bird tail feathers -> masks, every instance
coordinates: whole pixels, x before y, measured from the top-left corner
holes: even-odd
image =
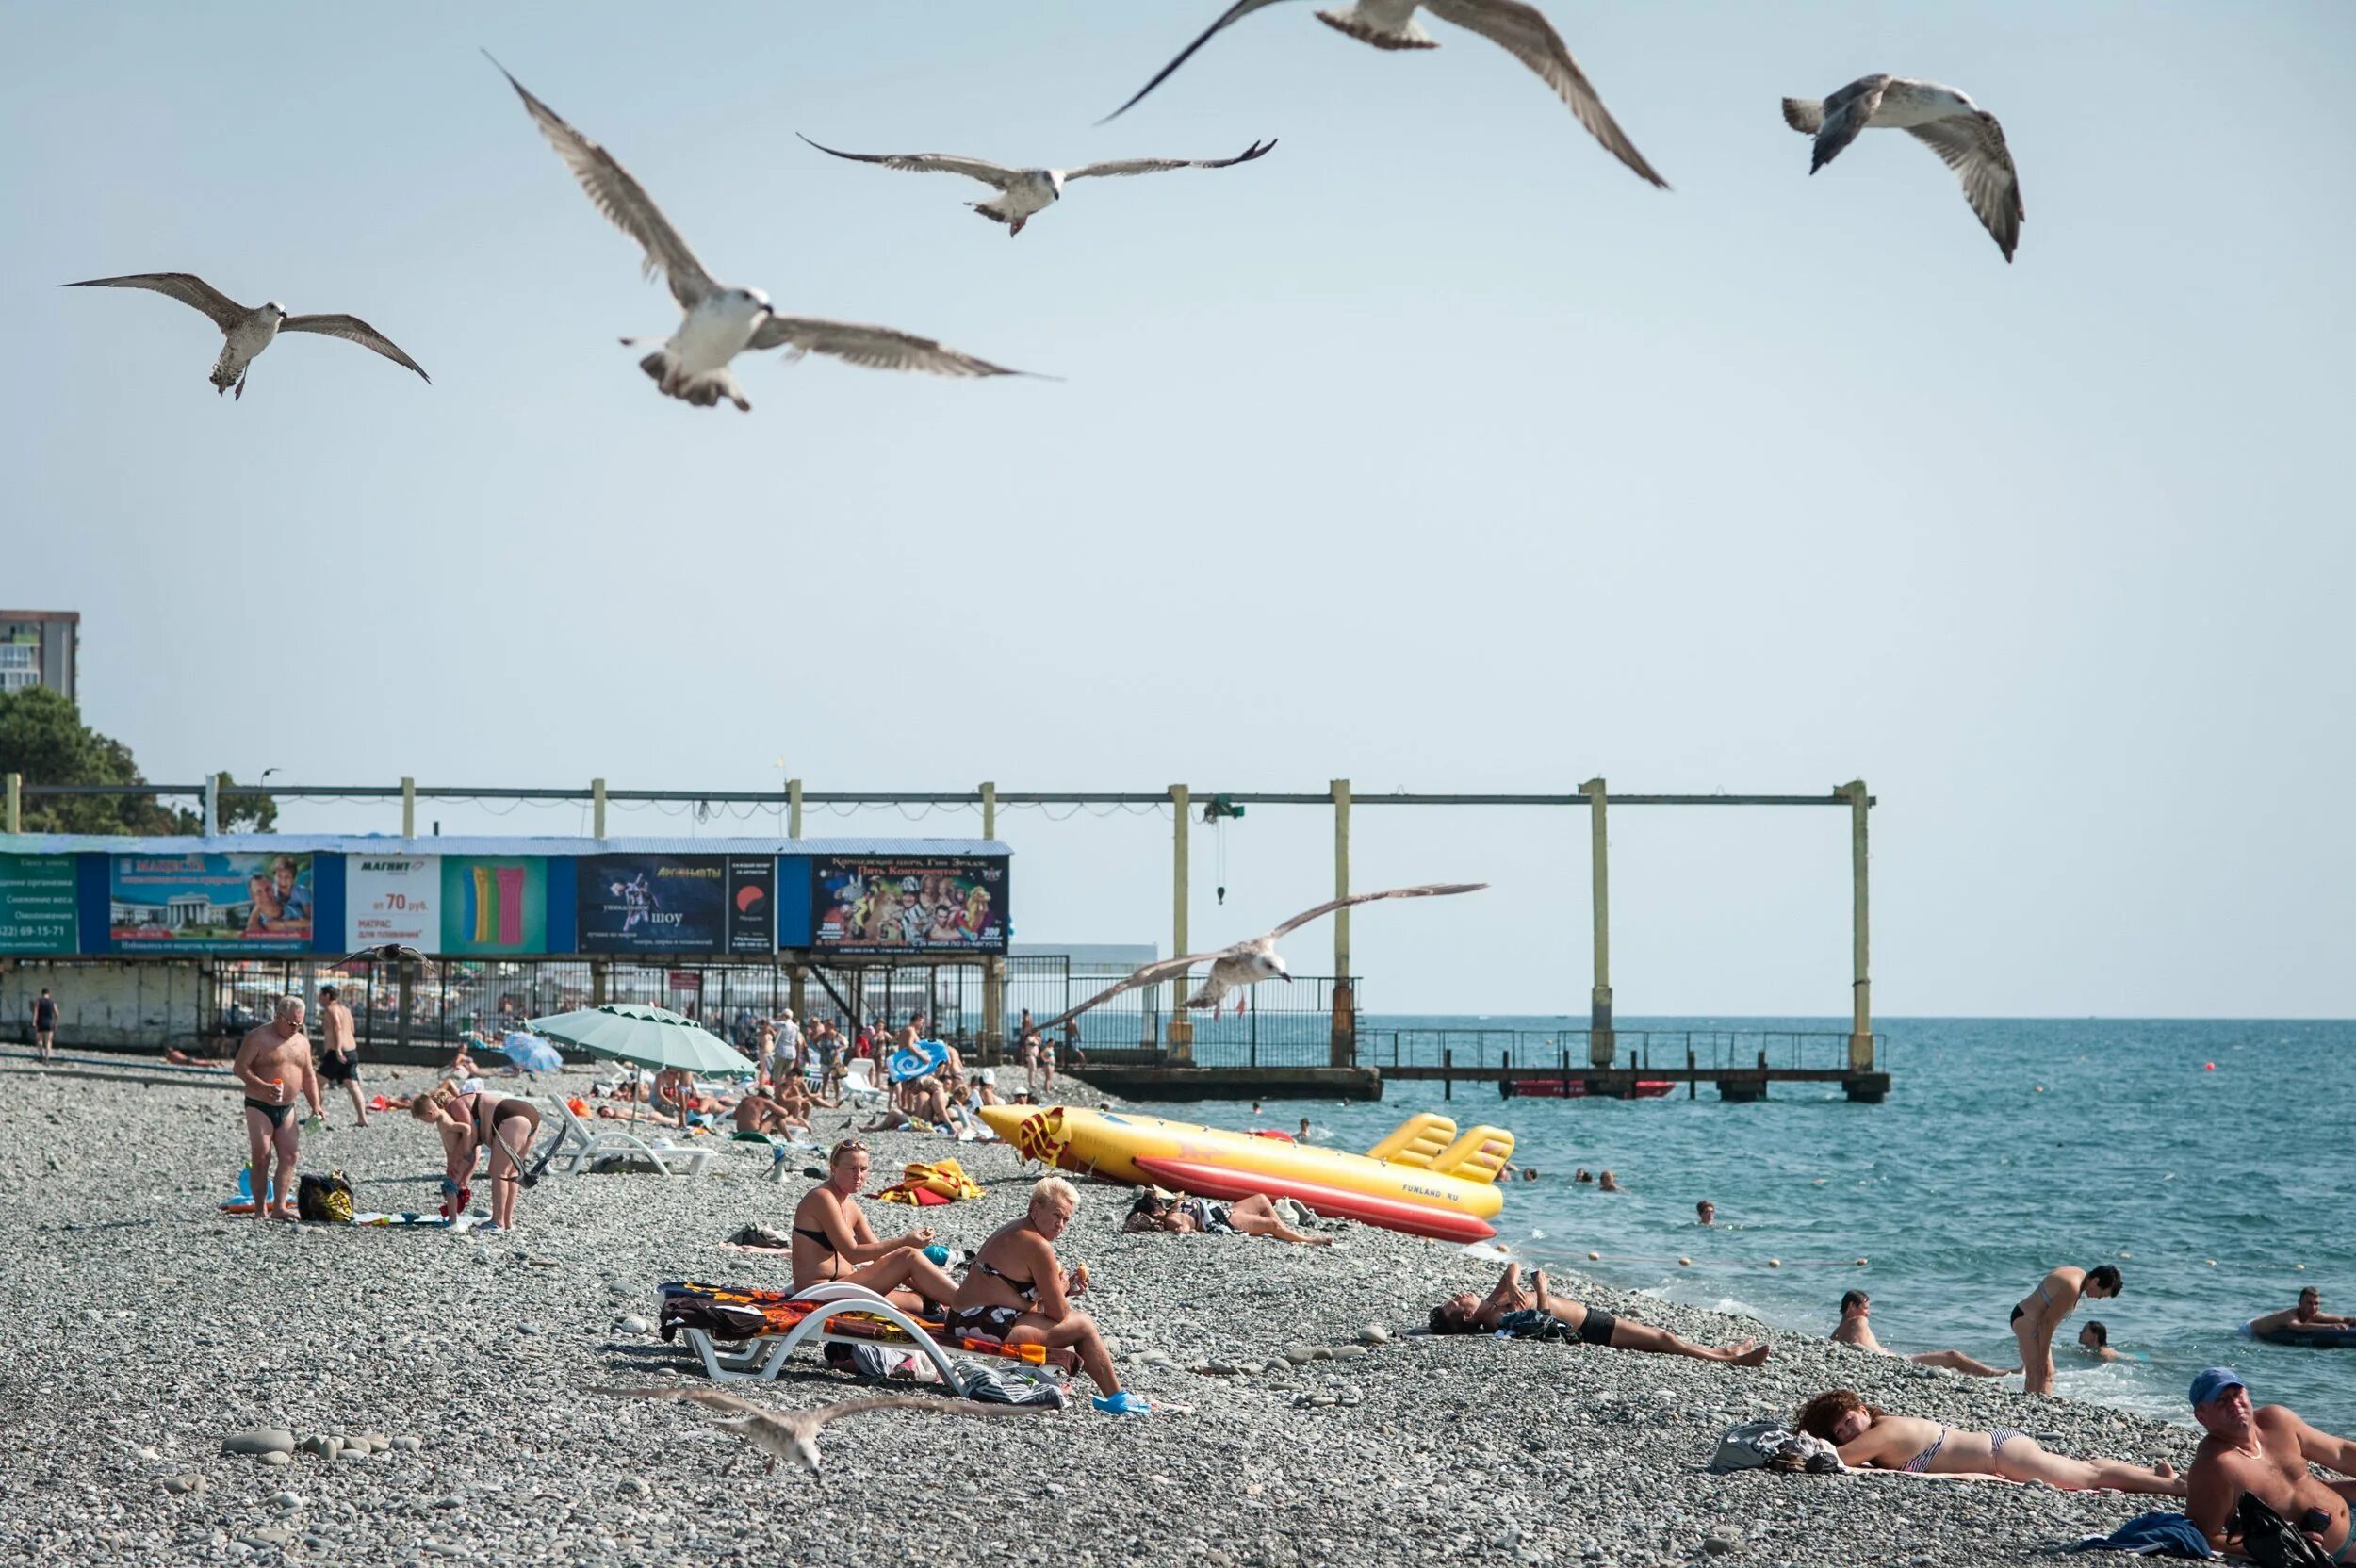
[[[1823,105],[1821,101],[1785,98],[1781,101],[1783,116],[1788,125],[1795,131],[1813,136],[1821,130],[1824,121]]]
[[[1359,6],[1353,5],[1350,9],[1342,11],[1319,11],[1315,13],[1320,21],[1347,35],[1376,47],[1387,50],[1436,49],[1440,45],[1411,18],[1397,27],[1383,26],[1362,15]]]
[[[751,404],[730,370],[724,368],[691,376],[681,374],[677,357],[666,345],[646,355],[640,362],[640,368],[658,384],[659,389],[666,396],[678,398],[696,407],[713,407],[725,398],[742,411],[749,412]]]

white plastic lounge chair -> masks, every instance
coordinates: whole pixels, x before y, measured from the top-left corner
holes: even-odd
[[[558,1143],[548,1159],[551,1171],[578,1175],[592,1170],[597,1160],[614,1156],[643,1158],[663,1176],[684,1175],[692,1180],[701,1178],[712,1157],[712,1150],[642,1138],[611,1122],[593,1123],[576,1115],[562,1098],[549,1101],[562,1123]]]
[[[842,1093],[846,1097],[863,1102],[883,1100],[888,1090],[873,1082],[874,1060],[868,1058],[855,1058],[845,1065],[841,1082]]]
[[[795,1349],[812,1340],[921,1353],[929,1359],[948,1389],[963,1387],[949,1356],[923,1327],[882,1296],[867,1288],[843,1282],[820,1283],[794,1294],[793,1300],[821,1304],[785,1335],[748,1339],[738,1348],[722,1351],[707,1331],[690,1327],[681,1331],[709,1378],[715,1382],[775,1380]],[[831,1319],[849,1313],[886,1319],[908,1338],[906,1343],[830,1331]]]

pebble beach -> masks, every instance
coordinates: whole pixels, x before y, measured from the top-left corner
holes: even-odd
[[[1059,1251],[1090,1266],[1089,1308],[1113,1342],[1123,1381],[1165,1408],[1143,1419],[1070,1411],[983,1423],[891,1411],[828,1426],[823,1475],[761,1470],[761,1457],[691,1404],[606,1399],[584,1386],[699,1383],[688,1352],[649,1332],[660,1280],[788,1284],[786,1262],[724,1245],[745,1223],[785,1228],[809,1178],[770,1181],[766,1148],[721,1142],[705,1179],[552,1174],[524,1195],[517,1230],[496,1237],[255,1221],[219,1214],[244,1156],[236,1098],[223,1074],[159,1076],[126,1057],[40,1072],[20,1051],[0,1057],[0,1095],[16,1133],[0,1149],[1,1328],[0,1560],[72,1563],[1033,1563],[1088,1566],[1155,1558],[1222,1564],[1458,1561],[1620,1564],[2023,1563],[2166,1500],[1883,1475],[1711,1474],[1707,1465],[1721,1430],[1843,1384],[1889,1409],[1976,1428],[2017,1425],[2059,1452],[2187,1464],[2195,1432],[2101,1407],[2032,1396],[1556,1272],[1556,1289],[1706,1344],[1766,1337],[1774,1359],[1758,1370],[1568,1345],[1410,1336],[1442,1295],[1494,1283],[1497,1265],[1447,1245],[1335,1222],[1331,1249],[1220,1236],[1121,1235],[1127,1188],[1089,1185]],[[365,1209],[426,1210],[438,1201],[439,1145],[400,1111],[357,1130],[336,1096],[331,1135],[305,1137],[303,1168],[346,1170]],[[878,1185],[908,1161],[955,1153],[989,1195],[923,1213],[868,1200],[879,1234],[924,1223],[969,1249],[1021,1210],[1036,1174],[1004,1146],[874,1135]],[[777,1408],[822,1405],[861,1387],[806,1354],[776,1383],[733,1390]],[[413,1092],[431,1077],[375,1068],[370,1091]]]

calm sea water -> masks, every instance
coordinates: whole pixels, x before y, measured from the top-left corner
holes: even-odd
[[[2050,1266],[2116,1262],[2127,1286],[2119,1300],[2084,1303],[2057,1344],[2058,1392],[2182,1422],[2190,1376],[2211,1363],[2237,1367],[2261,1401],[2284,1401],[2331,1430],[2356,1435],[2356,1348],[2311,1351],[2251,1342],[2234,1331],[2252,1315],[2290,1305],[2301,1284],[2317,1284],[2329,1310],[2356,1314],[2356,1023],[2342,1021],[1891,1020],[1882,1022],[1895,1089],[1883,1105],[1856,1105],[1816,1086],[1777,1086],[1764,1104],[1721,1104],[1710,1088],[1661,1101],[1501,1101],[1494,1086],[1460,1084],[1447,1104],[1437,1085],[1391,1084],[1380,1104],[1271,1102],[1256,1124],[1289,1128],[1308,1114],[1321,1137],[1361,1150],[1420,1108],[1509,1127],[1540,1181],[1514,1184],[1498,1223],[1500,1239],[1622,1285],[1804,1331],[1828,1331],[1844,1288],[1869,1289],[1881,1340],[1897,1351],[1953,1347],[2004,1365],[2015,1360],[2007,1315]],[[1367,1028],[1579,1028],[1579,1019],[1368,1018]],[[1629,1020],[1621,1027],[1841,1029],[1841,1020]],[[2067,1339],[2086,1317],[2101,1318],[2129,1360],[2098,1364],[2069,1353]],[[1211,1102],[1169,1113],[1237,1128],[1255,1124],[1247,1102]],[[1576,1167],[1612,1168],[1628,1191],[1615,1196],[1570,1182]],[[1719,1206],[1715,1230],[1694,1224],[1693,1203],[1707,1196]]]

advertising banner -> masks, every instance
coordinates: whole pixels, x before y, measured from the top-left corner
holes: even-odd
[[[728,954],[738,956],[769,956],[777,950],[776,878],[777,861],[773,856],[746,857],[727,857],[728,907]]]
[[[486,857],[443,855],[439,860],[440,912],[438,951],[445,954],[526,954],[547,952],[548,877],[544,857]]]
[[[953,856],[816,857],[812,862],[814,910],[813,948],[848,953],[1006,953],[1008,935],[1008,857]]]
[[[74,859],[69,855],[0,855],[0,953],[14,955],[73,954],[78,950],[78,922]]]
[[[313,905],[312,857],[309,853],[198,853],[172,856],[112,856],[109,885],[111,941],[117,950],[175,949],[303,951],[311,946]]]
[[[589,856],[580,860],[576,899],[578,948],[583,953],[773,953],[775,859],[715,855],[646,854]]]
[[[350,951],[397,942],[430,954],[440,951],[442,893],[439,856],[352,854],[346,857],[346,946]]]

